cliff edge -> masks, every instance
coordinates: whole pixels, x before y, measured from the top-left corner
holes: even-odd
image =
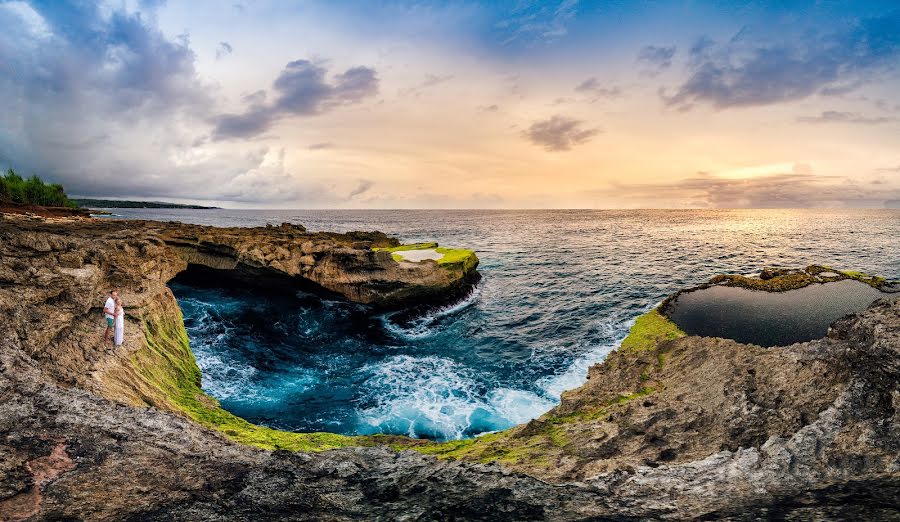
[[[4,520],[97,519],[186,520],[394,520],[398,519],[519,520],[627,520],[653,518],[808,519],[897,517],[900,490],[900,302],[886,299],[834,323],[825,338],[769,349],[724,339],[688,336],[656,309],[640,317],[619,349],[590,370],[588,383],[563,395],[561,404],[540,418],[504,432],[440,444],[401,438],[289,433],[256,426],[226,412],[200,390],[200,373],[191,353],[180,311],[165,283],[191,266],[295,283],[375,306],[411,304],[462,288],[475,277],[472,262],[450,263],[396,261],[397,241],[380,234],[310,234],[295,225],[257,229],[216,229],[164,223],[3,218],[0,222],[0,518]],[[130,335],[123,347],[102,347],[99,299],[110,285],[124,290]]]

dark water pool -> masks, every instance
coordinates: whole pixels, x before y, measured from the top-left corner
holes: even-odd
[[[682,294],[670,305],[667,315],[688,334],[733,339],[739,342],[754,344],[766,347],[787,345],[824,337],[830,324],[845,315],[863,310],[878,298],[890,296],[858,281],[845,280],[836,282],[811,285],[800,289],[776,293],[732,287],[716,286]]]

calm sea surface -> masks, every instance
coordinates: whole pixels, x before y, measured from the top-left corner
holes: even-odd
[[[588,365],[601,361],[626,333],[633,319],[679,288],[703,282],[717,273],[753,273],[765,265],[799,267],[817,263],[900,279],[900,211],[741,210],[661,211],[286,211],[114,209],[124,218],[168,220],[219,226],[254,226],[291,221],[315,231],[382,230],[407,242],[435,240],[443,245],[473,248],[480,256],[483,279],[471,297],[403,328],[384,315],[373,315],[361,306],[306,297],[274,299],[247,289],[212,289],[173,284],[203,376],[203,387],[229,410],[254,422],[297,431],[328,431],[351,434],[384,432],[442,439],[466,437],[482,432],[507,428],[544,413],[558,401],[559,393],[583,383]]]

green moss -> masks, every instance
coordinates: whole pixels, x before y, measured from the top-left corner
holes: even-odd
[[[417,243],[384,248],[373,248],[374,251],[384,251],[392,253],[392,257],[395,261],[399,262],[404,260],[403,255],[397,252],[417,250],[435,250],[437,253],[442,254],[442,258],[435,260],[438,264],[447,268],[455,269],[458,268],[465,272],[469,272],[477,267],[479,261],[476,255],[473,251],[465,249],[456,249],[443,247],[439,247],[437,242],[429,242],[425,243]]]
[[[460,459],[484,463],[497,462],[503,464],[526,464],[532,467],[548,466],[555,455],[561,455],[572,451],[573,444],[572,433],[578,433],[580,425],[592,422],[609,415],[611,410],[630,401],[653,393],[656,388],[645,386],[632,393],[620,395],[593,408],[562,415],[554,415],[549,413],[537,420],[524,426],[471,439],[442,442],[428,442],[401,446],[397,449],[410,449],[445,459]]]
[[[436,262],[440,265],[459,267],[465,272],[475,269],[478,265],[479,261],[476,255],[473,251],[465,249],[453,249],[441,247],[434,250],[444,256]]]
[[[875,288],[880,289],[888,281],[884,278],[879,276],[874,276],[858,271],[840,271],[839,273],[849,278],[866,283]]]
[[[365,437],[352,437],[329,433],[296,433],[277,430],[253,424],[222,409],[217,401],[201,391],[201,373],[189,346],[189,342],[180,312],[175,320],[159,322],[145,320],[144,327],[146,346],[132,355],[132,364],[146,382],[158,392],[146,397],[146,402],[179,412],[203,426],[219,431],[229,438],[238,442],[270,450],[279,449],[293,451],[320,451],[354,445],[373,445],[373,440]]]
[[[655,349],[659,342],[667,340],[673,340],[686,335],[677,325],[661,314],[655,309],[637,318],[628,335],[621,344],[620,351],[647,351]]]

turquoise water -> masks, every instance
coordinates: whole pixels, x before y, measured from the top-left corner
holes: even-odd
[[[203,376],[203,387],[229,410],[254,422],[297,431],[322,430],[344,433],[392,433],[440,439],[457,438],[507,428],[539,415],[557,403],[560,393],[583,383],[588,365],[601,361],[626,334],[633,319],[678,289],[699,283],[723,272],[750,274],[767,265],[802,266],[815,263],[849,268],[900,279],[900,211],[729,210],[689,211],[274,211],[118,209],[114,212],[129,218],[174,220],[213,225],[247,226],[286,221],[303,224],[311,230],[381,230],[408,242],[429,240],[475,249],[481,260],[482,281],[470,297],[405,327],[359,306],[307,296],[272,296],[250,289],[222,289],[173,284]]]

